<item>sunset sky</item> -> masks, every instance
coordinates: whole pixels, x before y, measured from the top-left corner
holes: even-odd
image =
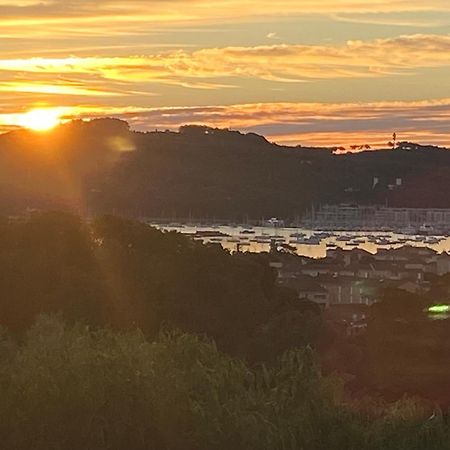
[[[314,145],[387,144],[395,130],[399,139],[450,146],[450,0],[315,0],[20,0],[0,0],[0,133],[24,124],[24,115],[37,108],[54,108],[53,114],[62,118],[111,116],[124,118],[137,130],[176,129],[180,124],[195,123],[258,132],[279,143]]]

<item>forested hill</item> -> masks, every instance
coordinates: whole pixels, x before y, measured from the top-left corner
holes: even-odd
[[[313,204],[338,203],[384,204],[415,207],[450,207],[450,152],[445,149],[404,143],[396,149],[340,154],[333,154],[331,149],[280,146],[269,142],[262,136],[196,126],[184,126],[177,132],[156,132],[142,133],[130,131],[127,123],[116,119],[102,119],[89,122],[72,122],[47,133],[34,133],[23,130],[0,135],[0,213],[15,213],[27,208],[74,206],[85,212],[113,212],[132,216],[195,217],[229,219],[272,217],[294,218]],[[374,188],[374,178],[379,179]]]

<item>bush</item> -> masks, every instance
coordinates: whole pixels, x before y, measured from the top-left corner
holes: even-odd
[[[444,449],[448,442],[449,433],[441,418],[425,421],[417,411],[420,407],[408,401],[391,406],[387,413],[375,420],[347,408],[342,401],[342,385],[337,379],[321,377],[312,352],[308,348],[287,353],[270,370],[264,367],[250,368],[243,362],[220,353],[212,343],[191,335],[174,332],[162,334],[155,342],[148,342],[140,331],[117,333],[107,329],[92,330],[83,325],[67,326],[57,318],[42,315],[18,346],[3,332],[0,343],[1,372],[0,437],[4,449],[62,450],[71,449],[184,450],[267,449],[271,450],[326,449]]]

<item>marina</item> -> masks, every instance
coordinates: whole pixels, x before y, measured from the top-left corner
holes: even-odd
[[[271,226],[254,226],[195,224],[165,223],[148,221],[148,224],[164,231],[175,231],[189,236],[201,242],[219,245],[230,251],[267,252],[276,247],[279,251],[288,251],[303,256],[318,258],[325,258],[328,250],[339,248],[350,250],[356,248],[363,249],[374,254],[380,249],[398,248],[405,246],[427,247],[439,252],[450,252],[450,238],[449,234],[435,235],[404,234],[396,232],[376,231],[324,231],[299,228]]]

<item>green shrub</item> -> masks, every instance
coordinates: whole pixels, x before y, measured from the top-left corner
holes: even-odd
[[[68,326],[55,317],[41,316],[18,346],[4,332],[0,335],[0,384],[1,390],[0,417],[0,437],[4,450],[64,450],[68,449],[113,450],[235,450],[416,449],[445,449],[450,436],[440,417],[430,421],[424,420],[418,412],[419,406],[406,401],[397,404],[381,417],[373,420],[346,406],[342,396],[342,384],[339,380],[321,376],[310,348],[286,353],[275,366],[253,368],[218,351],[213,343],[192,335],[175,332],[162,334],[155,342],[149,342],[140,331],[119,333],[106,329],[93,330],[83,325]]]

